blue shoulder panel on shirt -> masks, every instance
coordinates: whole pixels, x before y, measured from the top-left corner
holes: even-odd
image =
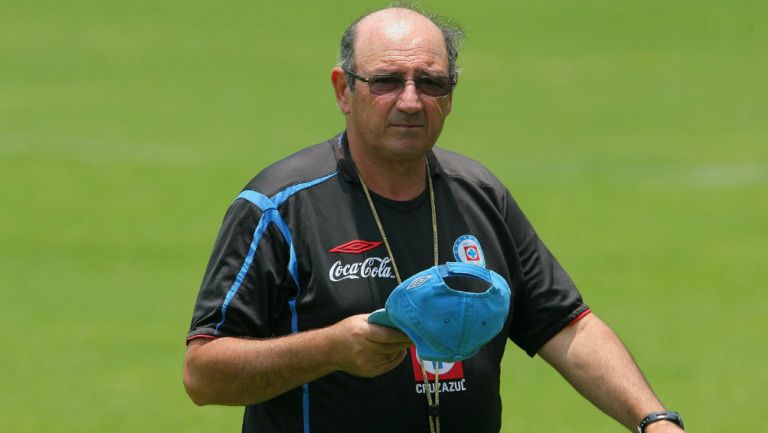
[[[236,199],[244,199],[252,203],[261,209],[262,212],[266,212],[268,210],[277,208],[275,204],[271,199],[264,195],[255,191],[251,190],[245,190],[240,193]]]
[[[243,281],[253,260],[261,238],[268,227],[269,221],[262,216],[254,232],[252,240],[247,255],[232,285],[226,295],[221,307],[221,321],[215,326],[214,335],[218,335],[219,330],[225,321],[226,319],[226,313],[229,305],[237,292]]]
[[[225,321],[227,309],[242,283],[252,263],[262,236],[270,223],[274,223],[280,231],[289,247],[289,257],[288,270],[298,289],[296,295],[288,301],[291,315],[291,333],[298,333],[298,313],[296,307],[296,301],[300,293],[297,260],[291,232],[287,224],[278,211],[278,207],[293,195],[302,190],[319,184],[337,175],[338,171],[320,178],[291,186],[279,192],[270,198],[253,190],[247,190],[240,193],[236,199],[246,199],[261,209],[262,216],[254,232],[252,241],[247,255],[239,272],[226,296],[221,308],[221,320],[216,326],[215,330],[216,334]],[[308,384],[302,384],[303,425],[305,433],[310,433],[309,412],[309,391]]]
[[[254,231],[252,240],[246,257],[232,285],[226,295],[221,307],[221,319],[214,329],[216,335],[226,319],[226,313],[229,305],[239,289],[253,261],[261,239],[270,223],[274,223],[280,231],[289,247],[290,254],[288,268],[290,274],[299,289],[298,270],[296,255],[290,231],[287,224],[278,211],[278,207],[295,193],[319,184],[337,175],[338,171],[311,181],[293,185],[279,192],[270,198],[258,192],[251,190],[242,191],[236,199],[244,199],[259,207],[262,213],[259,223]],[[298,323],[294,306],[291,310],[292,314],[291,327],[293,333],[298,332]],[[298,291],[293,300],[298,296]]]
[[[304,189],[314,186],[323,182],[337,175],[339,172],[334,172],[330,174],[314,180],[294,185],[287,188],[279,192],[272,197],[272,201],[274,202],[276,207],[280,205],[294,194]]]

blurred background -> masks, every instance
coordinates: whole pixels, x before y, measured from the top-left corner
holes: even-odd
[[[344,129],[328,80],[343,28],[358,15],[385,2],[352,0],[299,2],[135,0],[0,1],[0,328],[4,333],[0,359],[0,430],[8,432],[229,432],[240,430],[242,408],[196,407],[188,399],[180,382],[184,342],[197,290],[224,211],[245,183],[264,166]],[[690,432],[768,432],[766,348],[768,278],[768,3],[758,0],[727,2],[680,0],[549,2],[426,0],[420,4],[457,20],[470,34],[458,61],[464,70],[454,96],[454,109],[438,144],[484,162],[506,184],[595,311],[620,333],[665,404],[683,414]],[[545,363],[509,345],[503,371],[503,432],[617,432],[623,429],[588,404]]]

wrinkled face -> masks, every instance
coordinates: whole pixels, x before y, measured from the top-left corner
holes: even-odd
[[[418,92],[413,81],[407,81],[403,90],[392,94],[372,95],[366,83],[356,80],[354,91],[345,90],[348,102],[345,112],[349,137],[355,141],[354,145],[373,155],[393,160],[419,157],[434,145],[442,129],[444,121],[451,109],[451,95],[440,98],[425,95]],[[442,34],[436,26],[420,15],[406,15],[380,19],[374,15],[359,23],[356,43],[355,72],[362,77],[385,74],[396,74],[408,80],[413,80],[425,75],[449,76],[448,56]]]

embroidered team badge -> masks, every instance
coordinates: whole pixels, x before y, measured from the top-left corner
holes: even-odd
[[[464,263],[474,264],[482,267],[486,266],[484,255],[481,247],[477,238],[471,235],[465,235],[458,237],[454,244],[453,249],[454,256],[456,261]]]

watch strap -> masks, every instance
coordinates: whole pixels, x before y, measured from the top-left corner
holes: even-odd
[[[684,428],[683,420],[678,412],[670,411],[660,411],[658,412],[654,412],[648,415],[641,420],[638,426],[638,433],[645,433],[645,428],[649,425],[655,422],[663,420],[667,420],[672,422],[679,426],[680,428]]]

